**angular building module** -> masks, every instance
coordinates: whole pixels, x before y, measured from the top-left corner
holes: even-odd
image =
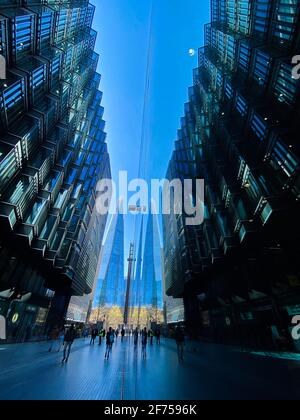
[[[106,220],[96,212],[96,185],[100,178],[110,178],[110,166],[101,103],[102,95],[99,90],[100,76],[96,72],[99,57],[94,51],[97,33],[91,28],[95,8],[86,0],[47,0],[39,1],[20,0],[0,3],[0,53],[5,57],[7,68],[6,79],[0,81],[0,289],[0,313],[7,317],[9,340],[22,341],[45,333],[45,324],[50,327],[64,319],[71,295],[80,296],[91,293],[93,288]]]
[[[299,129],[300,80],[293,78],[293,57],[300,53],[300,0],[211,0],[212,21],[205,29],[205,46],[199,50],[199,64],[194,73],[194,85],[189,91],[189,101],[185,106],[185,113],[182,119],[175,150],[169,167],[168,178],[199,178],[205,180],[205,222],[199,227],[186,226],[184,217],[175,215],[164,216],[166,294],[185,300],[185,314],[189,328],[196,334],[207,335],[221,342],[237,343],[264,348],[275,348],[282,342],[293,347],[289,332],[291,325],[291,317],[299,311],[300,298],[299,233],[300,168]]]

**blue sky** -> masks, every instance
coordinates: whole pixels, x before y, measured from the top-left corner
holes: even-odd
[[[138,174],[140,143],[148,45],[148,34],[151,0],[97,0],[94,26],[98,33],[96,50],[100,54],[99,71],[102,75],[101,89],[104,93],[103,104],[105,108],[107,139],[111,160],[113,178],[117,180],[119,170],[127,170],[130,178],[136,178]],[[151,51],[151,65],[149,99],[147,103],[147,140],[149,147],[147,174],[150,178],[164,178],[173,148],[180,119],[187,97],[187,89],[192,83],[192,69],[197,66],[197,54],[192,58],[188,53],[190,48],[197,49],[203,45],[204,24],[209,22],[209,0],[153,0],[154,7],[153,16]],[[132,238],[133,224],[132,215],[125,218],[126,231],[125,236],[125,246],[126,252]]]

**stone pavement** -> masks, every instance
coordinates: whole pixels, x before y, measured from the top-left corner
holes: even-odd
[[[163,339],[161,345],[148,346],[147,360],[142,360],[140,347],[135,353],[132,338],[127,337],[122,344],[120,340],[115,343],[110,361],[104,361],[105,346],[89,346],[89,340],[76,340],[68,365],[61,365],[61,354],[47,352],[49,347],[47,343],[0,346],[0,400],[8,400],[173,400],[220,400],[229,399],[233,400],[248,399],[300,399],[300,361],[280,359],[236,351],[224,346],[203,343],[196,353],[186,352],[185,363],[178,364],[175,342]]]

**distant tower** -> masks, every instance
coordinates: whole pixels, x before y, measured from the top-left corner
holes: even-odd
[[[143,242],[143,238],[144,228],[143,230],[144,220],[142,216],[141,228],[140,233],[140,237],[139,241],[137,258],[136,267],[135,277],[133,285],[132,300],[132,306],[135,307],[140,307],[141,301],[141,295],[142,289],[141,284],[142,266]]]
[[[141,299],[142,299],[142,306],[155,308],[156,309],[163,309],[162,288],[162,270],[161,247],[159,231],[158,219],[156,215],[150,214],[148,218],[144,250],[142,282],[142,287],[143,287]]]
[[[103,268],[99,278],[98,291],[95,297],[94,307],[110,307],[115,306],[124,307],[125,297],[125,293],[124,264],[124,217],[119,211],[112,220],[104,246],[103,261],[102,259]]]
[[[134,257],[134,244],[130,243],[130,249],[128,261],[128,273],[127,280],[126,295],[125,299],[124,318],[124,325],[128,325],[129,315],[130,306],[131,294],[132,285],[131,285],[133,274],[133,268],[135,260]]]

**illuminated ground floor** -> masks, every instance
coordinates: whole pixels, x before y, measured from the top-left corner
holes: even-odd
[[[196,352],[193,344],[189,344],[184,363],[179,365],[177,358],[176,347],[173,341],[163,340],[160,346],[155,343],[148,347],[147,360],[142,360],[140,347],[135,353],[132,338],[127,337],[123,342],[119,339],[115,345],[109,362],[104,360],[105,346],[90,346],[89,341],[78,340],[75,344],[68,364],[61,365],[61,353],[48,353],[47,343],[0,346],[0,399],[44,399],[99,400],[103,399],[124,400],[156,399],[160,400],[247,399],[298,399],[300,394],[300,358],[295,355],[281,355],[282,359],[275,357],[277,354],[251,354],[227,347],[205,344],[199,344]]]
[[[163,316],[163,311],[152,307],[130,307],[128,313],[128,323],[127,327],[130,329],[134,329],[138,327],[140,329],[145,327],[150,328],[152,324],[156,324],[160,325],[163,324],[164,317]],[[110,307],[104,307],[94,308],[91,313],[89,320],[90,323],[95,325],[100,324],[100,326],[106,329],[110,327],[116,329],[121,328],[124,324],[124,308],[117,306]]]

